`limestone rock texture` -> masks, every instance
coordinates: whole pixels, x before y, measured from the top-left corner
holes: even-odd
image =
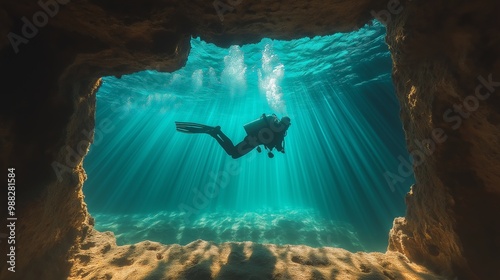
[[[395,220],[386,254],[353,254],[337,249],[288,248],[244,243],[213,244],[201,241],[183,247],[143,242],[133,246],[119,247],[112,242],[114,237],[92,230],[93,219],[87,213],[82,187],[86,177],[82,161],[93,139],[96,93],[102,76],[113,75],[118,76],[143,70],[174,71],[184,65],[190,50],[189,37],[196,36],[220,46],[255,42],[263,38],[290,39],[355,30],[373,19],[371,11],[388,10],[395,0],[264,1],[86,0],[6,1],[0,1],[0,63],[2,82],[0,109],[0,166],[4,173],[9,168],[16,168],[16,273],[8,272],[5,259],[10,245],[0,238],[0,279],[125,279],[117,273],[124,267],[146,266],[145,274],[128,274],[130,279],[210,279],[206,273],[209,261],[220,274],[251,275],[224,269],[223,262],[240,261],[251,270],[262,267],[268,269],[268,260],[276,261],[273,273],[253,277],[284,279],[435,279],[441,277],[463,279],[500,279],[500,273],[500,127],[500,99],[498,83],[500,79],[500,19],[497,14],[500,4],[497,0],[467,1],[461,0],[399,1],[403,9],[387,21],[387,40],[393,59],[393,78],[401,108],[401,118],[410,152],[422,158],[414,163],[416,182],[406,200],[408,206],[406,216]],[[252,259],[246,248],[252,248],[263,258]],[[174,268],[179,274],[171,278],[163,272]],[[329,259],[325,264],[312,259],[318,256]],[[7,213],[2,209],[0,218],[5,222]],[[0,195],[6,202],[7,191],[2,191]]]

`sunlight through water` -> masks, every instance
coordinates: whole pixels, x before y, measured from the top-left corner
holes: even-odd
[[[196,38],[191,39],[192,48],[185,67],[173,73],[146,71],[120,77],[103,77],[103,84],[97,94],[95,141],[83,164],[89,179],[84,184],[85,200],[99,230],[112,230],[117,235],[119,244],[131,243],[146,239],[168,243],[186,244],[197,239],[219,242],[232,241],[341,247],[351,250],[386,250],[389,230],[395,217],[405,215],[404,197],[414,180],[412,175],[390,185],[383,173],[398,170],[398,156],[408,158],[399,115],[399,107],[391,79],[391,58],[385,42],[385,27],[375,22],[355,32],[286,41],[264,39],[256,44],[221,48]],[[192,122],[218,126],[237,144],[246,136],[243,125],[259,118],[264,113],[290,116],[292,124],[285,139],[285,153],[276,153],[272,159],[264,152],[253,151],[238,159],[232,159],[208,134],[184,134],[176,131],[174,121]]]

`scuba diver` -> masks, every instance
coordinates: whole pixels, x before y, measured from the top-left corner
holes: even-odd
[[[235,159],[240,157],[248,153],[256,147],[259,153],[262,151],[259,145],[264,145],[264,146],[268,152],[269,159],[274,157],[272,151],[275,147],[280,152],[285,153],[284,138],[290,125],[290,118],[286,116],[282,117],[280,121],[275,114],[270,115],[262,114],[262,116],[258,119],[245,125],[244,128],[247,134],[243,141],[242,141],[235,146],[231,140],[222,132],[220,126],[213,127],[201,124],[185,122],[175,122],[177,131],[187,133],[205,133],[215,138],[228,155]]]

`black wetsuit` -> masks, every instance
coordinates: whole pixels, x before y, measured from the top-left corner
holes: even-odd
[[[224,149],[226,153],[234,158],[238,158],[246,154],[259,145],[264,145],[270,152],[275,148],[280,152],[284,153],[284,149],[283,145],[286,134],[286,130],[287,128],[280,124],[275,115],[267,116],[264,115],[261,117],[266,119],[268,125],[263,125],[261,129],[257,132],[247,135],[244,140],[239,143],[235,146],[231,140],[219,129],[215,129],[210,135],[215,138]]]
[[[265,119],[265,122],[261,122],[260,126],[248,133],[244,140],[235,145],[233,143],[220,129],[220,127],[213,127],[192,123],[188,123],[176,122],[176,127],[178,131],[188,133],[206,133],[212,136],[221,146],[226,152],[229,155],[236,159],[248,153],[256,147],[263,144],[270,152],[274,147],[280,152],[284,153],[284,139],[288,126],[279,122],[275,115],[266,116],[264,113],[260,120]]]

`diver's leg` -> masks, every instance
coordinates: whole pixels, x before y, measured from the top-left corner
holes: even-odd
[[[247,139],[247,137],[245,137],[245,139],[236,145],[236,152],[232,157],[236,159],[248,153],[253,150],[256,146],[251,144]]]
[[[248,153],[256,147],[257,143],[248,137],[248,136],[236,146],[234,146],[233,142],[221,131],[219,126],[218,129],[214,129],[214,130],[210,135],[215,138],[224,149],[230,156],[235,159],[240,157]]]
[[[187,133],[206,133],[213,137],[226,152],[226,153],[234,158],[238,158],[246,154],[252,150],[257,145],[253,139],[247,136],[245,139],[236,146],[234,146],[233,142],[220,130],[220,126],[213,127],[201,124],[184,122],[175,122],[177,131]]]
[[[236,145],[237,155],[232,158],[237,158],[242,156],[248,153],[254,149],[255,147],[259,147],[257,148],[260,149],[259,145],[262,144],[257,141],[258,140],[256,136],[252,136],[248,135],[244,138],[245,139]]]
[[[216,127],[208,134],[210,135],[215,139],[226,152],[226,153],[234,158],[238,153],[236,146],[235,147],[233,143],[220,129],[220,127]]]

